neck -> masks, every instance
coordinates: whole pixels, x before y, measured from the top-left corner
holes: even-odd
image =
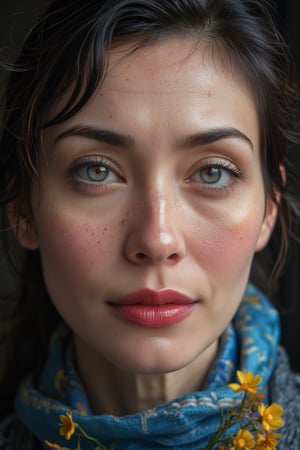
[[[116,416],[122,416],[142,411],[156,407],[164,403],[186,394],[200,390],[207,376],[209,370],[217,355],[217,343],[210,347],[187,366],[173,372],[161,374],[135,374],[129,373],[113,365],[107,360],[97,357],[96,362],[95,359],[83,342],[77,339],[75,342],[78,368],[93,414],[110,414]]]

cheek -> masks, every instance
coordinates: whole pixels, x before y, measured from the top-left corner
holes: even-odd
[[[232,262],[234,261],[241,262],[244,260],[248,261],[249,256],[251,259],[254,253],[259,231],[259,226],[254,225],[252,227],[248,220],[247,222],[228,229],[220,230],[219,234],[216,238],[218,248],[219,248],[218,252],[223,258],[223,260]]]
[[[201,265],[210,273],[222,278],[223,280],[230,279],[230,274],[235,275],[241,273],[247,275],[254,255],[257,242],[261,229],[263,219],[261,210],[254,214],[232,214],[228,212],[230,219],[218,218],[210,222],[209,226],[199,228],[191,237],[191,248],[194,248],[193,252],[196,258],[201,261]],[[199,245],[195,246],[196,241]]]
[[[60,278],[61,276],[72,279],[73,283],[77,276],[93,271],[96,266],[99,266],[99,261],[105,261],[111,253],[116,233],[116,226],[108,223],[93,225],[69,216],[64,216],[52,215],[48,218],[46,214],[41,214],[36,221],[38,232],[39,245],[45,276],[46,277],[52,274]]]

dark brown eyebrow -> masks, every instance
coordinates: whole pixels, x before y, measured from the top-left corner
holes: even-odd
[[[74,126],[67,129],[57,136],[55,140],[55,145],[59,141],[67,137],[75,136],[79,136],[98,141],[114,146],[123,147],[128,148],[133,146],[133,141],[131,137],[126,135],[121,134],[110,130],[99,129],[99,128],[82,125]]]
[[[203,131],[203,132],[196,133],[190,136],[184,137],[179,143],[179,147],[186,148],[191,148],[199,146],[207,145],[215,142],[219,140],[230,138],[235,138],[240,139],[246,142],[250,145],[252,152],[254,148],[252,141],[246,134],[235,128],[229,127],[215,128]]]
[[[81,136],[90,139],[99,141],[113,146],[129,148],[134,146],[134,140],[128,135],[122,134],[112,131],[84,125],[77,125],[67,129],[57,136],[55,140],[55,145],[59,141],[67,137],[74,136]],[[248,143],[251,149],[253,150],[253,143],[249,137],[238,129],[230,127],[223,127],[219,128],[215,128],[199,132],[181,139],[177,144],[178,148],[191,148],[211,144],[219,140],[230,138],[236,138]]]

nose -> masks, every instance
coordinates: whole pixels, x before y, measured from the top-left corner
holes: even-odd
[[[181,229],[182,220],[181,217],[181,207],[162,194],[160,193],[148,199],[143,198],[140,202],[140,206],[136,206],[129,220],[130,224],[129,229],[125,243],[125,252],[127,259],[136,264],[166,264],[170,265],[178,263],[185,256],[185,245],[184,236]]]

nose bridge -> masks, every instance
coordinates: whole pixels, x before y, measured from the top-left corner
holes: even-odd
[[[176,220],[175,215],[179,215],[179,201],[176,197],[176,194],[170,183],[162,183],[154,189],[149,189],[146,198],[144,197],[143,213],[145,217],[144,227],[149,227],[149,231],[158,237],[159,234],[162,243],[167,243],[170,238],[168,235],[175,231],[178,220]]]
[[[150,224],[156,227],[162,231],[168,226],[169,218],[171,211],[172,203],[172,199],[166,193],[166,192],[161,189],[160,190],[150,194],[148,198],[145,203],[145,212]]]
[[[174,192],[171,187],[164,184],[158,188],[146,190],[146,195],[140,195],[138,204],[136,207],[136,213],[132,216],[131,221],[132,225],[127,244],[127,251],[130,258],[136,262],[155,261],[153,262],[172,261],[177,261],[184,254],[184,248],[183,239],[180,227],[180,221],[176,220],[175,216],[179,216],[179,203]]]

